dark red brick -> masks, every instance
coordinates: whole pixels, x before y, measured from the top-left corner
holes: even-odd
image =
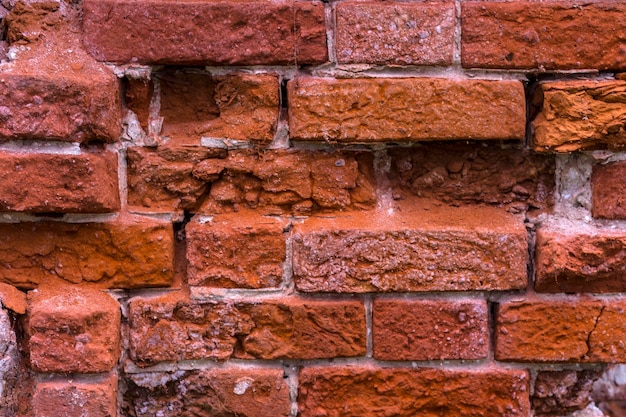
[[[626,183],[620,179],[626,179],[626,161],[622,161],[603,165],[594,165],[591,179],[592,185],[592,212],[594,217],[616,220],[622,220],[626,219]]]

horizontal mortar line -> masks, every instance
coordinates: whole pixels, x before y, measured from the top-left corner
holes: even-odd
[[[0,151],[9,152],[19,154],[42,154],[65,155],[74,155],[91,154],[82,151],[78,142],[46,141],[32,140],[34,141],[19,140],[14,141],[9,141],[0,144]]]
[[[50,222],[74,224],[87,223],[110,223],[120,217],[120,213],[116,212],[112,213],[96,214],[58,213],[62,216],[57,217],[44,214],[9,212],[0,212],[0,223],[13,223]]]

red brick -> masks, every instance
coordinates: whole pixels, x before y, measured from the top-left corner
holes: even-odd
[[[487,357],[489,346],[488,313],[486,302],[481,300],[454,301],[440,300],[421,300],[379,299],[374,301],[373,310],[373,357],[382,360],[420,360],[481,359]]]
[[[123,218],[112,223],[88,223],[72,224],[52,222],[0,224],[0,281],[22,288],[32,288],[44,283],[87,283],[98,287],[117,288],[140,288],[170,285],[173,278],[173,229],[171,224],[147,219],[137,220]]]
[[[588,149],[611,149],[618,150],[626,147],[626,103],[624,99],[626,92],[626,81],[600,81],[579,80],[575,81],[566,81],[544,82],[539,85],[539,94],[542,101],[540,111],[532,122],[534,148],[539,151],[552,150],[560,152],[569,152]]]
[[[264,217],[254,213],[240,213],[217,216],[209,221],[197,220],[186,224],[187,248],[187,262],[188,284],[196,286],[231,288],[257,288],[278,287],[282,284],[283,266],[286,256],[286,239],[284,231],[288,223],[271,217]]]
[[[120,210],[117,169],[117,153],[106,152],[102,154],[92,153],[83,153],[76,155],[68,155],[0,152],[0,211],[22,211],[40,213],[100,213]]]
[[[526,231],[520,219],[496,209],[469,207],[451,207],[431,205],[417,201],[406,201],[391,212],[379,210],[337,214],[331,217],[312,217],[294,227],[293,242],[293,266],[296,289],[307,292],[432,291],[501,290],[523,288],[527,285],[526,270]]]
[[[441,415],[452,416],[529,416],[529,377],[526,371],[509,369],[488,368],[483,370],[439,369],[422,368],[418,369],[361,367],[334,367],[306,367],[300,372],[298,401],[301,417],[326,416],[356,417],[361,416],[396,416],[400,417]]]
[[[327,53],[324,5],[320,2],[300,1],[259,2],[255,1],[238,1],[212,2],[188,0],[174,2],[167,0],[152,0],[139,2],[119,0],[86,0],[84,4],[84,41],[87,49],[97,60],[123,63],[217,65],[256,65],[319,64],[327,61]]]
[[[176,295],[157,299],[133,299],[130,305],[130,357],[140,365],[149,365],[157,362],[202,359],[224,360],[230,357],[248,359],[311,359],[361,356],[365,354],[365,310],[361,301],[320,301],[291,298],[257,301],[188,301]]]
[[[336,8],[336,27],[335,31],[338,63],[365,63],[385,65],[451,65],[453,56],[455,19],[455,7],[453,2],[412,3],[360,2],[351,1],[339,3]]]
[[[36,384],[32,402],[34,417],[113,417],[117,415],[117,375],[113,375],[82,377],[78,378],[74,376],[70,379],[58,377],[47,379]]]
[[[27,305],[26,294],[14,287],[10,285],[4,283],[0,283],[0,305],[5,308],[10,310],[18,314],[25,314],[27,309]]]
[[[626,36],[626,4],[609,0],[589,2],[584,4],[572,0],[543,2],[527,1],[489,2],[485,1],[463,1],[461,11],[462,31],[461,51],[463,67],[554,70],[559,69],[620,69],[626,66],[626,48],[623,41]]]
[[[495,356],[497,360],[532,362],[620,362],[626,353],[626,345],[622,342],[626,337],[626,326],[623,321],[623,315],[626,308],[626,304],[623,300],[562,299],[539,301],[512,301],[501,303],[497,315],[496,340]]]
[[[117,363],[120,352],[120,325],[121,319],[120,306],[112,297],[98,290],[68,286],[42,287],[29,293],[29,310],[27,332],[29,337],[30,359],[31,366],[39,372],[73,373],[94,373],[110,371]]]
[[[570,230],[546,226],[539,228],[537,233],[535,263],[536,274],[535,283],[535,289],[540,292],[586,292],[595,293],[618,292],[626,291],[626,277],[624,273],[626,266],[626,233],[609,229],[601,229],[585,231],[581,230]]]
[[[522,82],[507,80],[462,80],[427,78],[404,78],[326,79],[309,77],[292,80],[288,83],[289,123],[290,135],[293,139],[347,142],[371,142],[392,140],[411,141],[466,139],[524,139],[526,119],[524,91]]]
[[[198,415],[227,416],[248,416],[252,417],[273,416],[290,416],[289,388],[282,369],[268,368],[249,368],[241,369],[230,367],[231,368],[195,371],[159,372],[141,373],[129,375],[128,388],[125,394],[126,403],[130,403],[136,417],[176,417],[194,413]]]
[[[606,165],[594,165],[591,179],[592,185],[592,213],[595,218],[615,219],[622,220],[626,219],[626,184],[621,179],[626,178],[626,161],[619,161],[621,162],[610,163]]]

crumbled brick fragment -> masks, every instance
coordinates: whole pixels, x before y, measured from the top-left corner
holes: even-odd
[[[14,287],[10,285],[4,283],[0,283],[0,305],[5,308],[10,310],[18,314],[25,314],[27,309],[26,294]]]
[[[305,367],[299,375],[300,386],[298,396],[299,409],[302,417],[325,416],[338,416],[353,417],[370,415],[407,417],[420,415],[489,416],[529,416],[529,377],[526,371],[492,368],[484,370],[380,368],[355,366]]]
[[[521,82],[509,80],[462,80],[427,78],[395,78],[327,79],[310,77],[291,80],[288,84],[289,121],[291,139],[346,142],[413,141],[465,139],[523,139],[525,135],[525,122],[526,116],[524,90]]]
[[[521,220],[499,210],[487,207],[475,208],[437,206],[418,201],[406,201],[393,209],[345,213],[332,216],[312,217],[294,226],[293,243],[293,266],[296,289],[307,292],[431,291],[452,291],[520,289],[526,287],[526,231]]]
[[[10,211],[44,213],[99,213],[115,211],[120,209],[117,167],[117,154],[109,152],[101,153],[82,153],[78,155],[70,155],[0,152],[0,211]]]
[[[552,416],[560,416],[565,413],[569,413],[584,409],[592,400],[590,395],[595,381],[600,377],[600,371],[586,370],[580,371],[568,370],[566,371],[542,371],[538,373],[535,380],[532,401],[532,407],[536,414],[543,417]]]
[[[148,365],[162,361],[175,361],[197,359],[225,360],[231,357],[249,359],[309,359],[360,356],[365,354],[365,311],[362,301],[312,301],[296,298],[265,300],[262,304],[255,301],[228,302],[222,301],[189,301],[172,297],[156,299],[133,299],[130,305],[130,357],[140,365]]]
[[[463,67],[553,70],[578,69],[623,69],[626,65],[626,48],[623,43],[626,36],[626,4],[609,0],[581,3],[571,0],[545,2],[525,1],[491,2],[487,1],[466,1],[462,3],[461,14],[462,29],[461,52]]]
[[[272,217],[264,217],[254,213],[244,213],[240,213],[217,216],[209,221],[193,221],[187,224],[185,229],[187,240],[188,284],[196,286],[231,288],[260,288],[277,287],[282,283],[283,267],[286,256],[286,238],[284,233],[287,223]]]
[[[594,165],[591,179],[592,187],[592,212],[594,217],[616,220],[622,220],[626,219],[626,183],[620,179],[626,178],[626,160],[605,165]]]
[[[532,122],[534,148],[539,151],[569,152],[588,149],[609,149],[618,150],[626,147],[626,81],[599,81],[578,80],[574,81],[565,81],[543,82],[538,87],[541,100],[540,111]]]
[[[43,283],[86,283],[109,288],[140,288],[170,285],[173,278],[173,229],[171,224],[152,220],[122,220],[111,223],[88,223],[72,224],[52,222],[0,224],[0,281],[22,288],[34,288]]]
[[[380,360],[420,360],[479,359],[487,357],[489,346],[488,313],[486,302],[477,300],[465,301],[426,300],[379,299],[374,301],[373,312],[373,357]]]
[[[86,0],[84,6],[83,36],[87,50],[98,60],[125,63],[184,65],[273,65],[300,64],[320,64],[327,60],[325,16],[323,3],[312,1],[282,1],[273,2],[239,1],[210,2],[194,0],[174,1],[164,0],[133,1],[115,0]]]
[[[266,368],[248,368],[242,369],[234,368],[193,371],[161,372],[140,373],[129,375],[128,387],[124,398],[133,417],[150,417],[154,416],[171,417],[194,415],[257,417],[269,416],[286,417],[290,415],[289,388],[282,369]]]
[[[94,373],[110,371],[116,364],[120,353],[120,325],[121,316],[119,304],[107,294],[98,290],[66,286],[58,287],[42,287],[29,293],[29,310],[27,332],[29,337],[30,359],[31,366],[39,372],[71,373]]]
[[[358,2],[350,1],[338,3],[336,10],[336,36],[337,58],[340,63],[362,63],[386,65],[451,65],[453,56],[455,19],[454,2],[385,3],[381,2]]]

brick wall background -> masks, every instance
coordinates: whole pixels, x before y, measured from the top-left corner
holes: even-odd
[[[303,416],[624,416],[626,406],[626,260],[626,2],[614,0],[333,1],[0,0],[0,408],[4,416]]]

